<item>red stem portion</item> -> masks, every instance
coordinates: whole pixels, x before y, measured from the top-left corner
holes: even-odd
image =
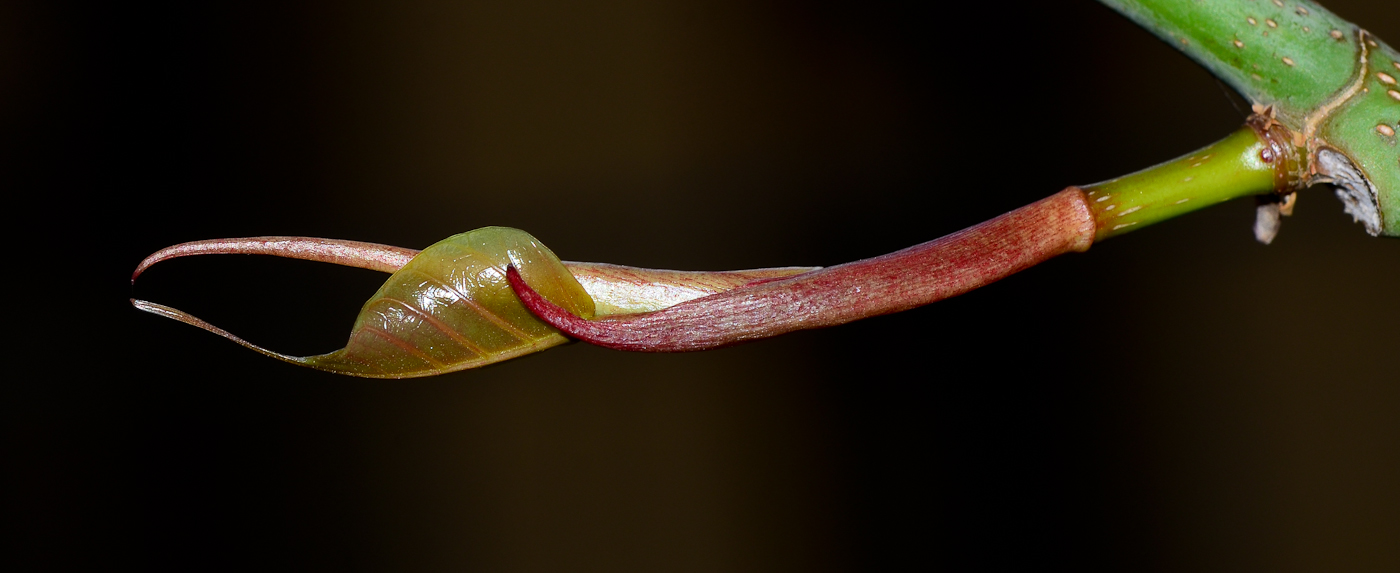
[[[890,254],[813,271],[785,279],[764,281],[648,313],[620,315],[593,320],[582,319],[546,300],[527,285],[513,266],[506,270],[510,284],[525,305],[541,319],[570,336],[604,347],[630,351],[673,352],[705,350],[799,330],[832,326],[872,316],[903,311],[967,292],[1066,252],[1087,250],[1095,234],[1095,221],[1081,189],[1071,187],[1055,195],[962,231]]]
[[[150,266],[165,260],[187,256],[209,254],[249,254],[268,255],[324,262],[391,273],[402,267],[420,251],[381,244],[343,240],[303,237],[266,236],[257,237],[206,240],[183,243],[162,249],[149,256],[139,264],[132,276],[132,282]]]

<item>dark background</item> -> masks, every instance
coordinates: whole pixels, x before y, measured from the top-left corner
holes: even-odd
[[[1394,571],[1400,568],[1400,264],[1400,240],[1369,238],[1326,189],[1310,189],[1272,247],[1252,241],[1252,202],[1228,203],[1094,246],[970,294],[902,314],[700,354],[632,355],[576,344],[479,370],[408,381],[357,380],[294,367],[128,306],[128,274],[146,253],[189,239],[277,234],[360,239],[418,248],[477,226],[526,228],[564,258],[686,270],[829,264],[885,253],[965,227],[1073,185],[1108,179],[1183,154],[1235,130],[1244,115],[1207,73],[1129,22],[1090,0],[909,8],[899,4],[771,1],[589,2],[149,3],[100,9],[56,2],[0,4],[0,112],[10,233],[10,373],[4,386],[7,538],[25,548],[7,555],[28,570],[136,565],[150,571],[291,567],[340,570],[675,571],[883,570],[908,561],[930,570],[1101,568],[1132,570]],[[336,349],[383,274],[262,257],[204,257],[166,262],[141,278],[134,295],[181,308],[274,350],[305,355]],[[1331,8],[1395,42],[1400,16],[1392,0],[1328,2]]]

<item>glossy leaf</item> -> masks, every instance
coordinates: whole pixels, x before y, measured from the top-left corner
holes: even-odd
[[[131,301],[139,308],[203,328],[270,356],[294,363],[342,374],[381,378],[401,378],[433,375],[490,364],[567,342],[565,336],[533,316],[513,293],[505,275],[508,265],[521,269],[549,300],[582,316],[594,316],[594,302],[555,254],[526,232],[511,228],[489,227],[450,237],[423,250],[396,271],[362,308],[345,348],[326,354],[304,357],[289,356],[261,348],[179,310],[144,301]],[[159,253],[147,261],[166,259]],[[201,254],[190,249],[181,254]]]

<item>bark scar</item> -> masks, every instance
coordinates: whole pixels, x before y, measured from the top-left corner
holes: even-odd
[[[1365,174],[1348,155],[1318,136],[1318,132],[1336,110],[1364,92],[1369,70],[1370,34],[1364,29],[1356,28],[1356,35],[1359,47],[1357,70],[1350,84],[1304,119],[1302,137],[1306,146],[1308,163],[1304,185],[1330,183],[1336,186],[1335,192],[1344,205],[1346,212],[1362,223],[1369,234],[1379,237],[1383,224],[1377,191]]]
[[[1357,27],[1356,34],[1359,48],[1357,69],[1350,84],[1336,94],[1304,119],[1302,136],[1308,152],[1309,162],[1308,170],[1311,177],[1308,183],[1323,182],[1319,177],[1327,174],[1319,174],[1316,170],[1315,156],[1319,148],[1326,146],[1326,142],[1317,137],[1317,132],[1334,111],[1351,100],[1363,91],[1368,71],[1370,49],[1367,41],[1371,34],[1365,30]]]

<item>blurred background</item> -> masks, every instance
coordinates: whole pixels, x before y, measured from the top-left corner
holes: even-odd
[[[315,355],[342,346],[356,313],[385,275],[268,257],[201,257],[162,263],[129,287],[129,273],[146,254],[183,240],[276,234],[346,238],[418,248],[471,228],[498,224],[529,230],[564,259],[695,270],[834,264],[896,250],[976,223],[1063,189],[1128,173],[1207,145],[1240,126],[1248,108],[1195,64],[1093,1],[908,6],[895,2],[403,2],[171,2],[90,6],[57,2],[0,4],[0,113],[11,240],[16,372],[4,386],[8,535],[28,549],[8,556],[29,570],[136,565],[148,570],[252,569],[559,571],[875,571],[911,562],[929,570],[1053,568],[1153,570],[1394,571],[1400,568],[1400,298],[1400,240],[1369,238],[1325,188],[1307,191],[1271,247],[1252,240],[1253,203],[1228,203],[1111,240],[954,299],[905,313],[705,353],[636,355],[576,344],[479,370],[405,382],[349,379],[276,362],[201,331],[131,309],[131,295],[175,306],[278,352]],[[1400,40],[1400,13],[1390,0],[1334,0],[1326,5],[1393,43]]]

